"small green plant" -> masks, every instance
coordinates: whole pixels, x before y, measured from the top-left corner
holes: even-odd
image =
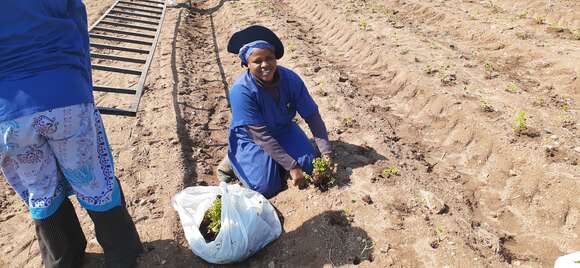
[[[289,43],[287,46],[288,51],[293,52],[296,50],[296,45],[293,43]]]
[[[577,260],[573,263],[580,263],[580,260]]]
[[[571,31],[572,37],[575,40],[580,40],[580,29],[576,29]]]
[[[539,15],[539,16],[534,17],[534,22],[537,24],[544,24],[545,22],[545,16],[543,16]]]
[[[317,157],[312,161],[313,167],[312,175],[306,175],[305,178],[308,183],[311,183],[318,187],[322,190],[328,189],[328,186],[333,185],[335,182],[334,169],[331,162],[329,158],[323,157]]]
[[[425,73],[430,75],[440,72],[442,68],[441,67],[437,68],[435,66],[427,65],[424,67],[424,71]]]
[[[351,211],[347,208],[344,208],[342,211],[343,216],[348,217],[351,215],[350,212]]]
[[[517,18],[522,19],[524,19],[528,17],[528,11],[526,10],[521,11],[523,12],[518,13]]]
[[[494,66],[491,63],[487,62],[484,64],[484,68],[485,76],[488,80],[489,79],[493,78],[495,70]]]
[[[486,99],[482,98],[480,100],[480,109],[484,112],[494,112],[495,109],[494,108]]]
[[[570,109],[570,105],[568,103],[564,103],[560,105],[560,109],[564,112],[568,112]]]
[[[359,22],[359,29],[362,31],[366,31],[368,30],[368,26],[366,21],[363,19],[362,18]]]
[[[385,177],[389,177],[400,174],[398,169],[395,165],[391,165],[383,170],[382,175]]]
[[[347,117],[343,118],[342,122],[343,126],[350,128],[355,126],[356,121],[351,117]]]
[[[517,93],[521,90],[520,89],[516,84],[512,83],[511,83],[506,86],[505,91],[509,92],[510,93]]]
[[[437,225],[435,231],[436,234],[439,239],[442,240],[444,236],[445,232],[443,226],[441,225]]]
[[[529,39],[533,37],[532,33],[531,33],[527,31],[520,31],[522,32],[517,32],[515,33],[516,37],[522,40],[525,40]]]
[[[575,117],[573,115],[567,114],[562,114],[564,115],[560,115],[559,119],[563,127],[570,126],[572,126],[575,122]]]
[[[546,106],[546,101],[544,97],[538,97],[532,101],[532,105],[539,107],[543,107]]]
[[[526,113],[524,111],[520,111],[516,116],[514,120],[514,130],[516,133],[520,133],[528,129],[527,122],[528,121]]]

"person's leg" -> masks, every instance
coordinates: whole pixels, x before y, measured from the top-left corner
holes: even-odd
[[[55,152],[58,162],[67,180],[71,185],[80,203],[88,212],[95,226],[96,237],[103,249],[105,256],[106,267],[133,267],[136,263],[137,256],[141,254],[143,248],[134,224],[125,206],[120,185],[114,174],[114,166],[110,149],[100,115],[93,104],[84,104],[53,110],[52,114],[64,127],[49,135],[49,143]]]
[[[41,254],[45,267],[80,267],[82,263],[82,258],[84,255],[87,242],[82,230],[73,206],[69,199],[65,198],[62,204],[56,212],[47,218],[39,220],[34,220],[37,237]]]
[[[134,267],[136,264],[136,258],[144,251],[138,233],[130,215],[127,210],[123,197],[121,205],[104,212],[88,211],[88,213],[94,223],[96,236],[105,253],[106,261],[106,267],[120,268],[129,267]],[[119,188],[122,196],[122,190],[119,183]]]
[[[39,114],[30,115],[13,121],[0,123],[0,162],[3,174],[9,183],[21,197],[28,207],[34,222],[42,259],[45,267],[49,268],[58,267],[79,267],[86,245],[86,241],[79,222],[71,203],[65,196],[69,194],[67,185],[57,166],[55,157],[47,143],[46,139],[41,136],[35,128]]]
[[[267,198],[270,198],[274,196],[282,190],[284,184],[283,180],[284,170],[272,157],[262,150],[260,149],[250,153],[242,152],[234,159],[230,158],[231,165],[236,174],[236,175],[245,186],[255,191],[259,192]]]

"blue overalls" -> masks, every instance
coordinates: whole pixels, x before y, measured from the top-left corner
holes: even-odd
[[[267,153],[263,150],[261,146],[255,143],[244,126],[249,125],[266,125],[269,132],[289,155],[297,161],[299,165],[306,173],[311,174],[312,170],[312,161],[316,155],[316,151],[303,131],[293,120],[297,111],[303,119],[311,116],[318,109],[316,104],[308,92],[304,83],[298,75],[289,69],[278,65],[277,70],[280,76],[278,87],[280,97],[278,102],[267,92],[258,86],[251,73],[247,71],[237,79],[231,89],[230,98],[232,110],[232,121],[229,131],[229,142],[228,155],[235,173],[248,187],[261,193],[268,198],[277,194],[282,188],[282,176],[284,169]]]

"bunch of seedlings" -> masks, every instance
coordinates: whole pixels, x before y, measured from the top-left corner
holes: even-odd
[[[336,165],[332,166],[330,159],[323,157],[318,157],[313,160],[313,170],[312,175],[305,175],[306,182],[310,183],[317,187],[322,191],[326,191],[329,187],[335,183],[335,177]]]
[[[222,202],[221,197],[219,194],[213,202],[211,207],[206,211],[204,217],[200,226],[200,231],[204,238],[206,242],[214,241],[218,234],[220,230],[221,226],[221,212]]]

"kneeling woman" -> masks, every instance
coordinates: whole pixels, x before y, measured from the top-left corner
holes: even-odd
[[[261,193],[268,199],[281,191],[286,174],[289,173],[294,185],[301,185],[304,180],[304,172],[311,174],[313,160],[317,155],[316,149],[302,130],[293,120],[297,112],[307,123],[314,137],[317,147],[324,157],[330,157],[331,149],[326,128],[315,103],[301,78],[290,69],[277,65],[277,60],[283,56],[284,48],[277,36],[267,28],[259,26],[252,26],[233,35],[228,44],[228,51],[239,55],[241,62],[247,69],[234,83],[229,96],[232,110],[232,121],[229,131],[228,158],[234,173],[246,186]],[[227,159],[219,165],[223,176],[223,166],[228,164]]]

